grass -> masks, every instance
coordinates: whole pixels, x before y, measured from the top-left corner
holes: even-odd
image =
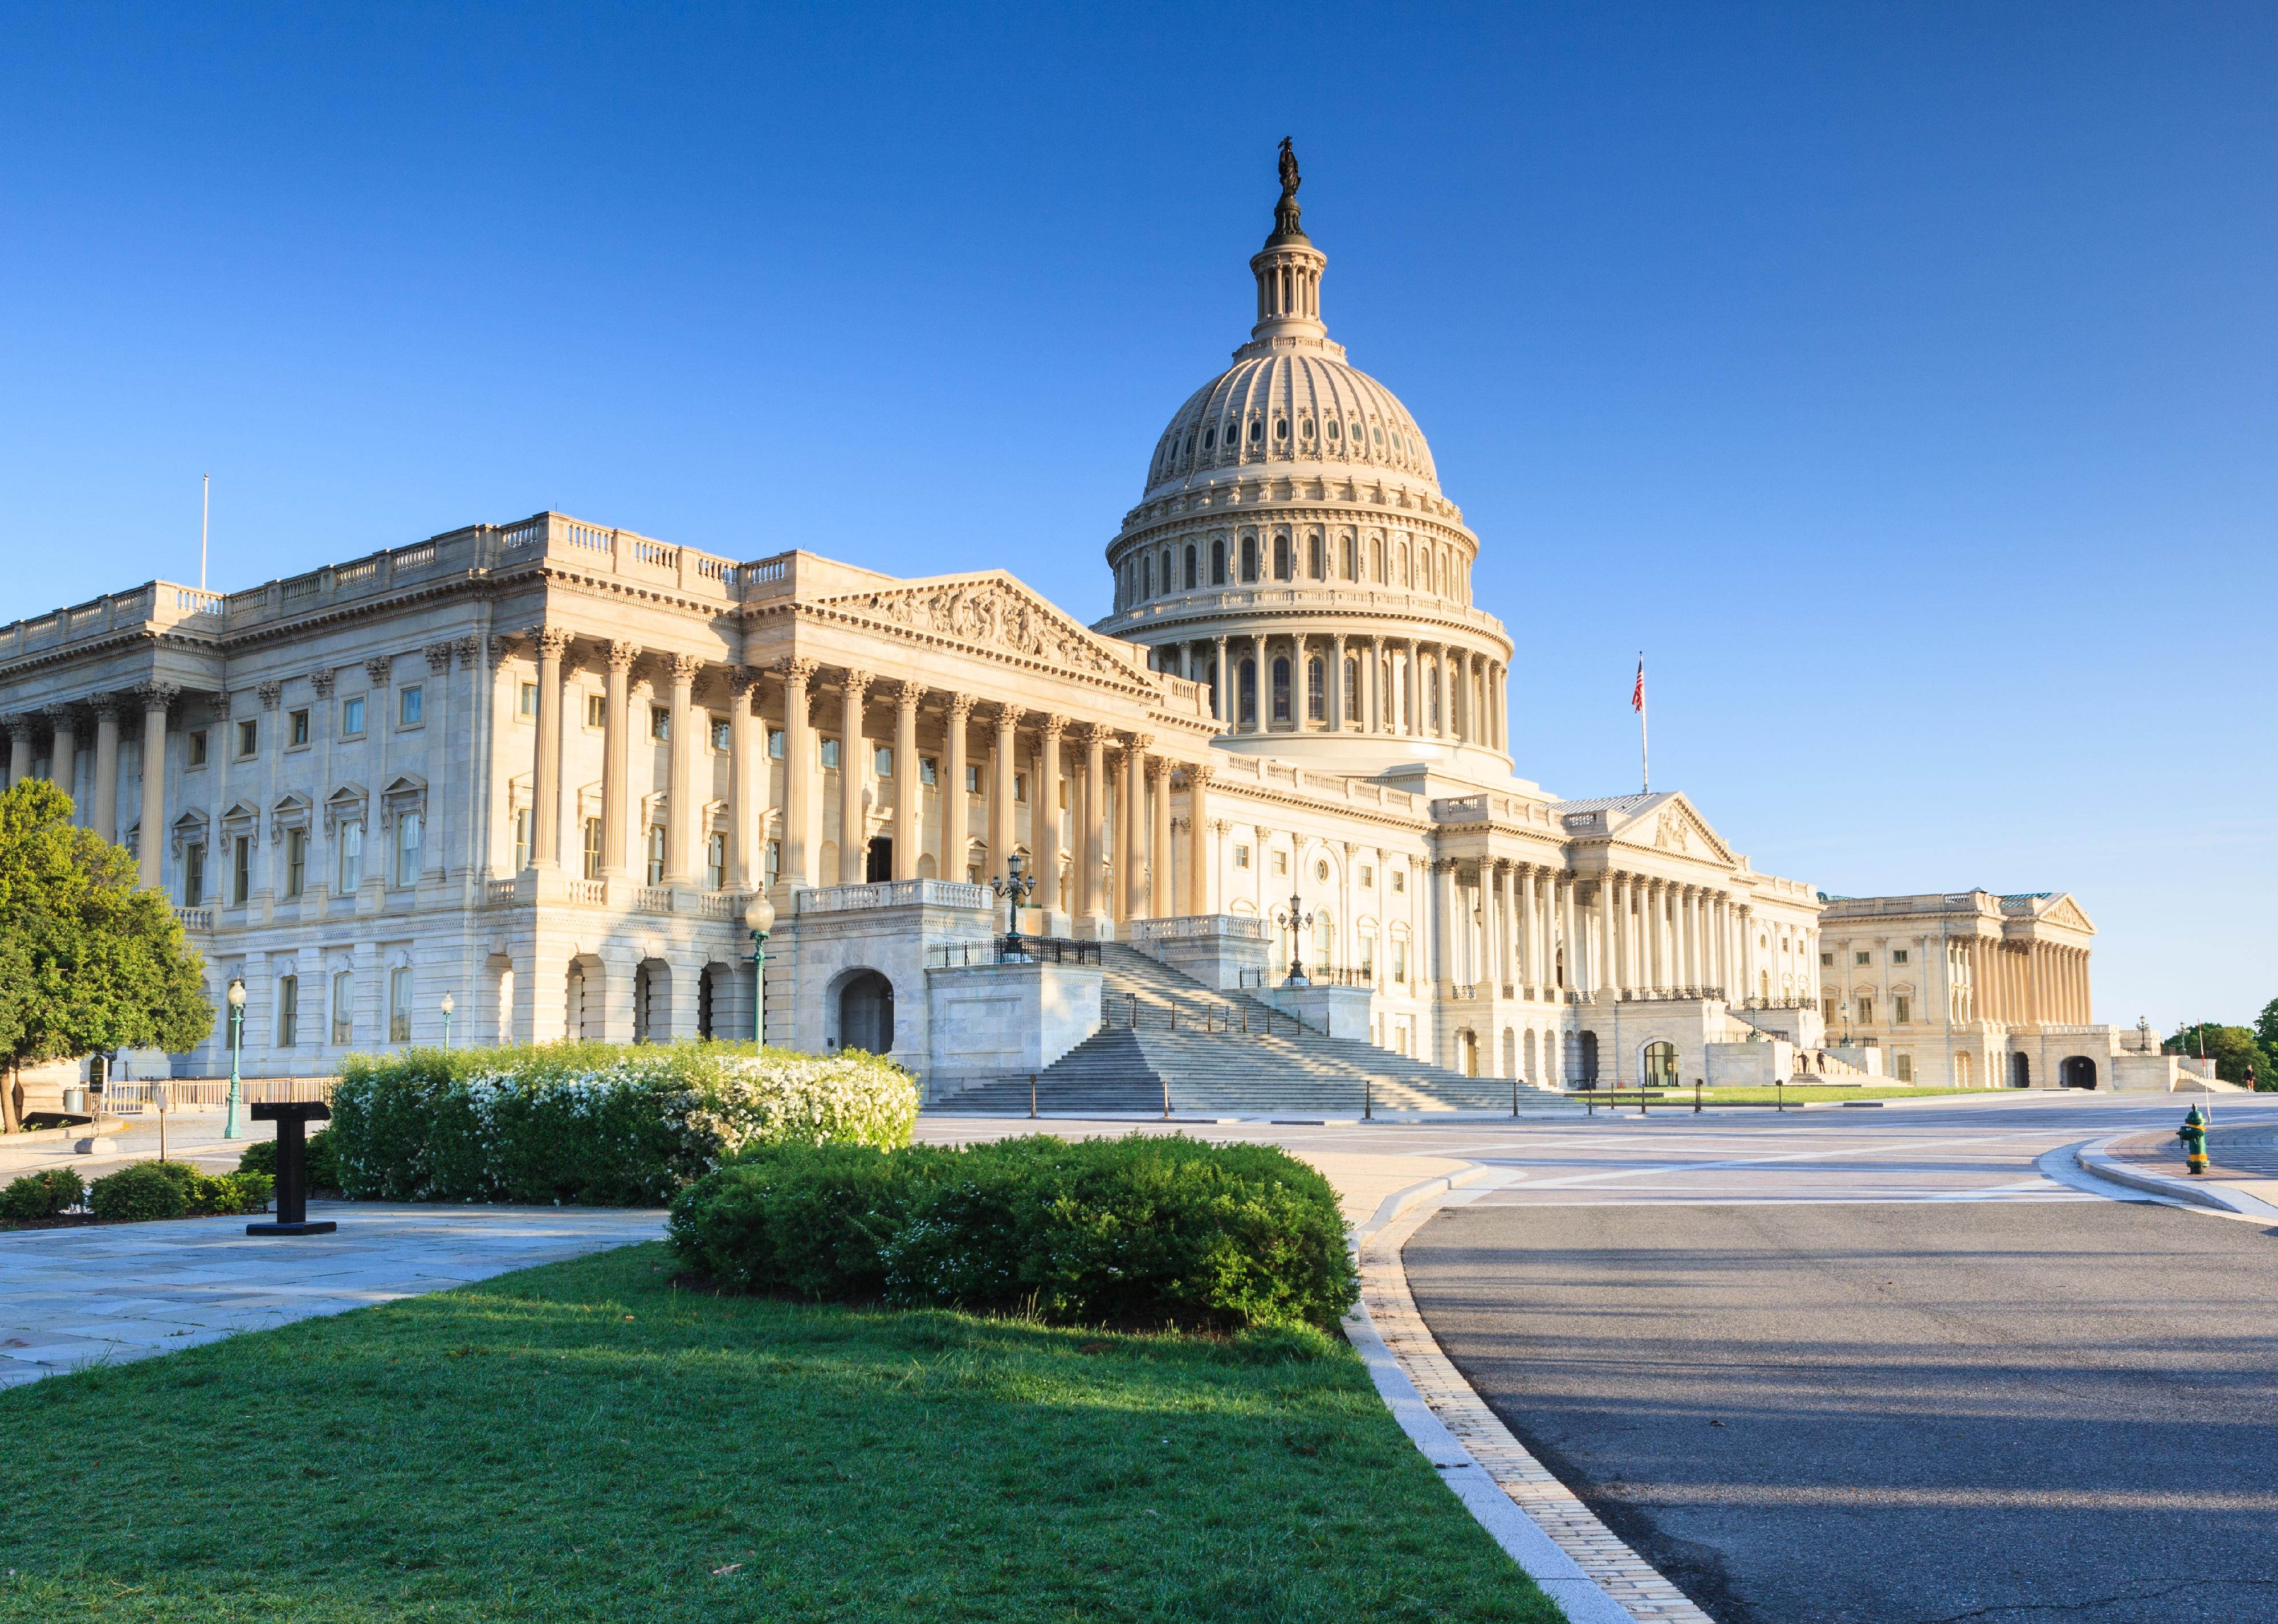
[[[947,1313],[891,1313],[708,1296],[673,1287],[669,1254],[654,1244],[516,1273],[466,1287],[0,1392],[1,1619],[64,1620],[1490,1620],[1548,1624],[1561,1616],[1476,1526],[1392,1421],[1342,1341],[1259,1338],[1257,1345],[1066,1330]]]

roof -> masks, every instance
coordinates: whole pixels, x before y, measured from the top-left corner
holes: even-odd
[[[1559,801],[1553,803],[1553,810],[1560,813],[1605,811],[1630,812],[1661,798],[1670,791],[1651,794],[1635,794],[1624,796]]]

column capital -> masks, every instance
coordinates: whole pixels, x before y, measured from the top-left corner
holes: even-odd
[[[89,709],[98,720],[116,720],[120,708],[120,701],[118,696],[107,692],[90,696],[88,702]]]
[[[455,651],[455,643],[449,640],[445,640],[425,645],[422,652],[432,674],[440,677],[449,672]]]
[[[804,690],[819,668],[819,662],[812,659],[787,657],[776,661],[774,669],[790,685]]]
[[[1039,723],[1039,732],[1045,740],[1057,743],[1068,730],[1072,725],[1068,718],[1057,714],[1046,713]]]
[[[363,661],[369,682],[374,688],[386,688],[392,682],[394,655],[383,655],[371,658]],[[541,629],[536,639],[542,649],[557,656],[570,641],[570,634],[565,630],[549,628]],[[559,641],[548,645],[547,637],[558,637]]]
[[[1153,736],[1143,734],[1131,734],[1124,736],[1122,742],[1126,749],[1135,753],[1147,751],[1151,749],[1155,742]]]
[[[859,698],[866,695],[875,680],[873,674],[863,668],[847,668],[842,674],[839,685],[843,693],[852,698]]]
[[[730,667],[729,678],[731,695],[738,703],[745,700],[751,692],[759,687],[763,675],[758,668],[742,665]],[[615,662],[613,657],[610,661],[612,668],[615,668]]]
[[[623,639],[611,639],[603,645],[603,660],[608,669],[614,672],[627,672],[633,662],[642,652],[641,644]]]
[[[1021,717],[1026,713],[1023,707],[1009,702],[1000,702],[996,706],[992,720],[996,728],[1000,733],[1016,730]]]
[[[961,692],[952,692],[949,696],[946,709],[952,725],[961,725],[967,721],[976,704],[975,697]]]
[[[675,652],[664,656],[667,668],[675,685],[684,686],[691,684],[706,663],[700,656],[685,653]]]
[[[271,679],[257,685],[256,692],[264,709],[274,711],[281,700],[282,682]]]
[[[1085,723],[1078,726],[1075,731],[1078,740],[1089,749],[1103,749],[1113,741],[1113,729],[1097,723]],[[968,706],[972,702],[966,700]]]
[[[929,690],[925,685],[909,681],[903,681],[894,685],[893,695],[898,711],[916,712]]]
[[[133,691],[147,711],[162,711],[171,707],[181,691],[178,685],[161,682],[152,682],[138,685]]]
[[[512,636],[494,634],[488,637],[484,652],[493,674],[516,654],[516,640]]]
[[[551,625],[543,625],[534,628],[526,635],[541,653],[558,660],[572,642],[573,635],[568,629]]]
[[[1145,760],[1144,768],[1146,780],[1151,785],[1159,785],[1169,778],[1173,764],[1161,756],[1150,756]]]

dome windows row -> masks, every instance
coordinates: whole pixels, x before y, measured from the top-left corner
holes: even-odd
[[[1270,436],[1272,455],[1290,455],[1294,448],[1303,455],[1379,458],[1403,466],[1421,467],[1422,443],[1412,432],[1395,424],[1302,413],[1294,419],[1278,411],[1271,416],[1235,414],[1173,430],[1159,446],[1153,475],[1157,481],[1196,467],[1266,453]]]
[[[1456,547],[1399,532],[1363,537],[1348,529],[1333,537],[1316,528],[1299,536],[1284,528],[1262,536],[1256,530],[1137,550],[1125,557],[1118,571],[1118,611],[1179,593],[1265,583],[1340,582],[1418,591],[1470,603],[1469,560]]]

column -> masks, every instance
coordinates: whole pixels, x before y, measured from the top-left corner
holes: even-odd
[[[48,713],[53,730],[53,746],[51,751],[50,780],[67,795],[76,797],[76,763],[78,750],[78,726],[71,706],[60,705],[50,708]],[[217,728],[213,743],[225,761],[234,758],[233,740],[225,737],[228,728],[225,726]],[[75,826],[84,824],[84,808],[75,801],[71,822]]]
[[[1535,881],[1536,871],[1533,864],[1520,866],[1517,878],[1519,891],[1518,919],[1518,956],[1517,980],[1531,986],[1540,984]]]
[[[7,720],[11,741],[10,764],[5,786],[11,788],[29,777],[32,774],[34,730],[33,720],[29,716],[17,715]]]
[[[1209,835],[1208,785],[1215,774],[1215,767],[1190,763],[1186,768],[1189,801],[1189,913],[1198,916],[1211,912],[1212,848]]]
[[[968,724],[975,700],[968,694],[951,693],[945,721],[944,762],[939,797],[942,818],[941,848],[937,859],[938,877],[944,881],[965,882],[967,877],[970,829],[967,782]]]
[[[1373,736],[1382,730],[1380,698],[1380,639],[1370,635],[1360,639],[1362,668],[1358,696],[1361,707],[1360,731]]]
[[[1223,733],[1233,730],[1238,704],[1234,679],[1230,672],[1227,658],[1227,637],[1221,635],[1214,639],[1213,690],[1214,713]]]
[[[725,884],[738,891],[749,891],[761,885],[764,874],[764,820],[761,775],[764,769],[764,726],[752,714],[761,677],[756,670],[738,664],[730,672],[729,751],[729,833]],[[608,816],[607,775],[605,771],[604,818]],[[608,849],[605,826],[604,854]]]
[[[1119,924],[1128,917],[1126,890],[1131,865],[1130,846],[1132,832],[1128,814],[1128,756],[1119,740],[1117,751],[1109,760],[1105,798],[1110,812],[1104,847],[1109,853],[1105,911]]]
[[[1147,764],[1147,793],[1151,813],[1151,828],[1146,911],[1147,917],[1168,919],[1176,916],[1180,910],[1173,888],[1174,867],[1173,851],[1170,763],[1161,756],[1150,756]]]
[[[790,888],[812,886],[814,882],[811,827],[815,802],[814,777],[815,748],[809,711],[809,683],[818,663],[809,659],[785,658],[776,665],[784,682],[785,782],[782,854],[777,884],[787,895]]]
[[[1404,736],[1413,737],[1421,734],[1419,643],[1412,637],[1401,640],[1403,668],[1400,674],[1401,706],[1401,731]]]
[[[1443,988],[1456,980],[1456,967],[1453,961],[1454,861],[1443,858],[1432,862],[1434,962],[1430,973],[1435,984]]]
[[[623,883],[627,876],[627,804],[630,777],[630,667],[639,652],[637,645],[623,640],[612,640],[605,646],[606,692],[603,746],[601,871],[605,879]],[[628,898],[611,898],[622,903]]]
[[[536,734],[532,789],[532,827],[529,867],[534,870],[558,870],[561,827],[562,661],[572,635],[563,628],[540,625],[530,633],[538,652]],[[377,685],[367,703],[367,733],[384,736],[386,718],[381,710],[386,695]],[[371,826],[367,826],[365,861],[367,879],[385,869],[386,855],[376,848]]]
[[[1330,635],[1330,666],[1328,675],[1327,710],[1328,726],[1331,731],[1342,733],[1346,727],[1344,669],[1346,661],[1345,635],[1340,632]]]
[[[917,879],[923,848],[921,802],[917,727],[918,709],[927,690],[921,685],[904,680],[892,690],[896,708],[894,743],[895,795],[893,816],[892,878],[898,881]]]
[[[140,793],[141,808],[137,857],[137,884],[143,888],[156,888],[162,884],[162,859],[170,834],[164,826],[165,740],[168,707],[177,690],[172,686],[153,683],[136,690],[144,705]],[[19,750],[28,757],[28,728],[18,736],[25,741]]]
[[[1663,932],[1664,896],[1663,881],[1647,876],[1644,883],[1643,945],[1647,961],[1647,985],[1655,990],[1665,989],[1670,985]]]
[[[1508,723],[1507,668],[1499,662],[1489,662],[1488,676],[1493,747],[1502,753],[1509,754]]]
[[[1095,723],[1083,728],[1082,741],[1084,746],[1082,830],[1079,837],[1076,882],[1077,901],[1074,911],[1089,922],[1105,910],[1100,881],[1105,843],[1105,751],[1108,731]]]
[[[1582,956],[1578,921],[1577,877],[1571,874],[1562,874],[1559,884],[1566,959],[1566,986],[1578,992],[1584,989],[1581,968]]]
[[[119,733],[117,699],[105,694],[94,700],[96,729],[91,813],[87,825],[104,841],[116,842],[118,836],[118,757]],[[281,746],[281,741],[271,740],[272,746]],[[271,759],[276,759],[275,749],[271,750]]]
[[[1611,874],[1601,874],[1598,883],[1599,940],[1597,951],[1593,959],[1589,989],[1594,995],[1610,992],[1614,981],[1608,967],[1611,964],[1616,920],[1613,903],[1614,893]]]
[[[1468,651],[1456,650],[1450,652],[1451,677],[1456,699],[1451,709],[1452,736],[1461,743],[1473,743],[1474,715],[1472,658]]]
[[[989,877],[1009,877],[1009,861],[1017,842],[1015,752],[1020,710],[1009,705],[1000,704],[995,713],[992,750],[993,792],[990,833]]]
[[[1438,736],[1444,742],[1454,742],[1460,737],[1456,720],[1457,691],[1455,680],[1452,650],[1443,643],[1440,647],[1435,677],[1441,697],[1441,720]]]
[[[1263,633],[1251,635],[1254,705],[1252,722],[1248,731],[1253,734],[1264,734],[1270,729],[1271,703],[1271,684],[1267,661],[1266,637]]]
[[[1067,722],[1064,716],[1045,714],[1039,731],[1040,747],[1032,812],[1032,835],[1036,882],[1036,904],[1046,912],[1046,934],[1056,934],[1051,916],[1063,911],[1060,899],[1061,827],[1059,790],[1061,779],[1060,745]]]
[[[867,670],[847,669],[841,680],[839,835],[839,885],[866,882],[868,833],[866,809],[869,762],[864,731],[867,691],[874,678]]]

